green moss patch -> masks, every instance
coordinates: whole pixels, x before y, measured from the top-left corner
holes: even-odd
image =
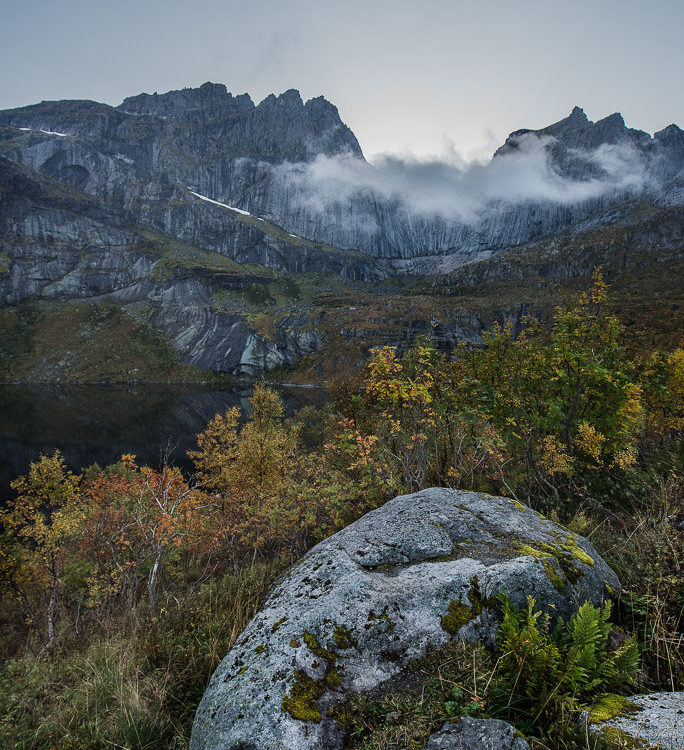
[[[338,657],[334,652],[323,647],[312,633],[304,632],[302,639],[311,652],[327,665],[323,679],[317,680],[312,678],[302,670],[296,670],[294,674],[295,680],[290,690],[282,700],[282,710],[288,712],[293,718],[303,721],[320,722],[321,716],[318,701],[327,689],[333,689],[340,685],[342,679],[336,666]],[[351,638],[351,629],[336,626],[334,633],[335,641],[339,635],[340,642],[345,644],[342,648],[347,648],[354,644],[347,639]],[[293,638],[290,642],[291,647],[298,647],[302,644],[298,640]],[[314,662],[314,666],[318,666],[318,662]]]
[[[523,555],[531,556],[536,559],[555,558],[565,579],[573,583],[577,582],[584,574],[582,570],[576,566],[575,560],[592,567],[594,563],[591,557],[578,546],[574,538],[570,537],[565,540],[559,535],[558,546],[541,541],[536,541],[533,546],[525,542],[520,542],[515,545],[516,550]],[[549,572],[549,566],[545,564],[545,569],[552,583],[557,587],[557,583]]]
[[[457,600],[454,600],[449,603],[449,612],[441,618],[441,628],[452,635],[455,635],[459,630],[476,616],[470,608],[465,604]]]
[[[335,664],[337,661],[337,655],[331,651],[324,648],[319,642],[316,637],[306,631],[302,637],[304,642],[311,652],[329,664]]]
[[[470,580],[470,588],[467,594],[467,597],[471,605],[474,616],[481,614],[485,607],[492,608],[496,606],[497,602],[496,596],[484,597],[481,592],[477,575]]]
[[[353,632],[351,628],[345,627],[340,625],[336,625],[333,635],[337,648],[342,649],[342,650],[357,646],[357,642],[353,635]]]
[[[594,560],[585,552],[579,546],[574,535],[569,535],[565,541],[559,543],[560,548],[572,555],[572,557],[586,565],[592,567],[594,564]]]
[[[592,706],[589,712],[589,719],[590,723],[602,723],[615,718],[632,714],[639,711],[641,707],[622,696],[611,694],[606,694],[598,699]]]
[[[284,616],[274,623],[274,624],[271,629],[271,632],[274,633],[289,619],[287,616]]]
[[[320,709],[317,702],[324,693],[324,689],[320,682],[314,680],[302,670],[296,670],[294,674],[295,680],[288,693],[284,696],[281,707],[283,711],[289,713],[294,719],[319,723],[321,719]]]
[[[513,499],[509,499],[510,502],[519,510],[523,512],[526,512],[530,510],[530,508],[524,505],[518,501]]]
[[[638,738],[632,736],[617,727],[602,727],[599,733],[601,738],[607,746],[607,750],[657,750],[654,746]]]
[[[547,576],[556,590],[560,593],[564,591],[567,581],[556,569],[553,559],[549,557],[545,557],[542,561],[543,566]]]

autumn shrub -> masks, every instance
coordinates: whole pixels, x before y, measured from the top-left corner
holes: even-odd
[[[451,361],[438,353],[428,339],[419,339],[402,358],[392,346],[373,350],[353,410],[339,402],[346,419],[348,439],[357,444],[358,460],[367,463],[390,489],[412,491],[433,485],[502,492],[547,511],[569,502],[575,507],[590,504],[598,512],[630,511],[634,493],[630,488],[641,471],[648,470],[652,450],[681,445],[684,357],[679,349],[670,354],[656,353],[642,361],[628,355],[624,345],[625,330],[607,308],[608,288],[597,271],[590,291],[581,292],[557,310],[550,327],[532,319],[516,338],[510,326],[494,326],[478,348],[459,347]]]
[[[420,490],[429,485],[491,489],[500,485],[505,457],[504,444],[479,402],[476,390],[469,383],[462,386],[454,381],[452,369],[426,338],[422,338],[400,359],[395,348],[386,346],[371,351],[372,356],[366,367],[364,385],[360,399],[363,408],[348,414],[342,422],[348,442],[357,449],[353,466],[366,465],[389,492]]]
[[[337,447],[328,441],[317,451],[307,451],[299,438],[304,423],[297,420],[285,420],[282,400],[271,388],[258,383],[251,397],[249,418],[241,427],[239,410],[234,408],[213,418],[205,431],[198,435],[198,450],[189,452],[196,465],[198,481],[209,497],[209,509],[204,514],[205,527],[211,530],[210,541],[226,561],[233,562],[247,556],[282,554],[301,555],[314,543],[331,534],[373,507],[380,499],[379,492],[369,482],[353,483],[347,473],[348,467],[333,458]]]
[[[73,546],[81,528],[85,507],[80,490],[81,477],[68,470],[59,452],[55,451],[54,455],[31,464],[28,474],[17,479],[11,485],[16,494],[0,512],[0,523],[3,529],[2,544],[0,551],[0,585],[3,595],[12,597],[22,612],[26,622],[34,631],[43,647],[50,653],[54,651],[58,634],[60,600],[65,597],[64,580],[70,569],[74,567]]]

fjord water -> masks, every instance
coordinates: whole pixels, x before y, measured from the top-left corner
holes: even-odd
[[[9,483],[27,470],[30,462],[59,448],[71,469],[79,470],[96,462],[102,466],[115,462],[123,453],[135,453],[140,463],[157,467],[164,456],[188,472],[192,467],[186,452],[196,447],[196,436],[216,413],[221,413],[234,406],[247,410],[251,386],[246,384],[211,389],[197,385],[138,384],[133,386],[51,385],[0,385],[0,505],[10,492]],[[326,393],[320,389],[282,388],[280,391],[289,414],[302,406],[323,402]]]

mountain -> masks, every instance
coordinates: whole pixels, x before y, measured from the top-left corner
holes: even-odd
[[[648,231],[658,237],[658,227],[674,227],[662,234],[665,254],[671,261],[681,249],[681,207],[684,203],[684,133],[674,124],[652,136],[627,127],[618,113],[593,124],[577,106],[567,118],[540,130],[520,130],[512,133],[486,166],[461,167],[391,162],[368,164],[352,131],[341,121],[337,109],[322,97],[303,102],[295,89],[254,104],[248,95],[232,96],[223,85],[206,83],[201,88],[132,96],[116,107],[89,101],[52,101],[0,112],[0,304],[9,310],[30,304],[69,306],[81,301],[113,306],[169,343],[186,364],[215,371],[253,373],[294,362],[324,346],[337,327],[326,327],[324,298],[335,288],[345,300],[346,290],[397,290],[391,279],[409,274],[447,274],[439,289],[459,278],[479,278],[470,268],[485,261],[505,278],[504,252],[556,237],[579,238],[602,227],[612,231],[633,221],[635,203],[648,202],[662,217]],[[443,330],[445,346],[461,337],[476,337],[484,322],[478,317],[466,333],[459,322]],[[27,370],[7,369],[5,377],[34,377],[40,366],[36,362]],[[83,373],[59,361],[54,372]],[[422,329],[424,323],[415,321],[404,329]]]

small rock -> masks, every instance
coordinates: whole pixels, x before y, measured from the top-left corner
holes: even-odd
[[[440,731],[431,735],[425,750],[529,750],[529,744],[520,737],[513,726],[502,720],[490,719],[475,719],[468,717],[463,717],[458,722],[445,724]]]

